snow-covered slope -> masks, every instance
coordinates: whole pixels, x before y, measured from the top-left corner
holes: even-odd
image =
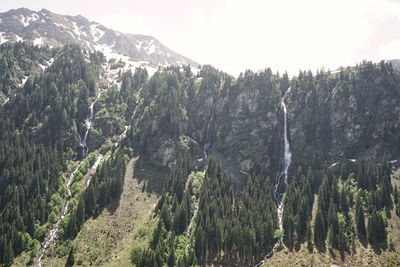
[[[118,55],[122,56],[141,65],[144,63],[158,66],[179,65],[190,65],[194,67],[199,66],[196,62],[178,54],[168,48],[152,36],[122,33],[109,29],[98,23],[89,21],[84,16],[66,16],[53,13],[45,9],[37,12],[24,8],[14,9],[4,13],[0,13],[0,44],[9,41],[15,42],[18,41],[27,41],[39,46],[43,45],[56,46],[62,45],[68,43],[73,43],[78,44],[84,48],[92,50],[99,50],[105,53],[107,57]]]

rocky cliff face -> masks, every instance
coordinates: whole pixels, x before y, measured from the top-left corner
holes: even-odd
[[[325,161],[332,162],[342,159],[369,159],[376,160],[384,154],[393,159],[398,157],[400,153],[400,107],[400,76],[390,63],[381,62],[380,64],[367,63],[356,67],[346,69],[334,74],[320,73],[313,77],[310,73],[303,73],[298,77],[292,80],[292,90],[289,95],[289,127],[294,158],[298,162],[305,159],[310,163],[321,164]]]
[[[166,47],[155,38],[151,36],[135,34],[127,34],[111,30],[98,23],[89,21],[84,16],[66,16],[53,13],[45,9],[37,12],[25,8],[21,8],[3,13],[0,13],[0,43],[8,42],[27,41],[39,46],[43,45],[58,46],[68,43],[72,43],[77,44],[86,49],[102,51],[106,56],[119,58],[125,56],[135,62],[139,62],[144,61],[158,66],[179,65],[184,65],[199,66],[196,62],[178,54]]]
[[[197,76],[186,76],[181,71],[171,70],[152,78],[144,90],[141,117],[137,117],[136,137],[139,141],[138,145],[147,156],[147,161],[158,165],[171,167],[180,152],[188,153],[193,157],[193,164],[201,168],[204,157],[202,150],[209,142],[208,155],[212,155],[221,160],[225,168],[237,177],[242,177],[253,168],[260,168],[273,179],[278,169],[282,155],[282,132],[283,114],[279,103],[283,94],[291,85],[291,90],[287,95],[289,141],[293,156],[292,172],[300,165],[322,168],[325,163],[331,164],[341,159],[367,159],[378,160],[384,155],[391,159],[397,159],[400,154],[400,76],[389,63],[376,64],[369,63],[348,69],[334,74],[326,73],[303,73],[289,81],[287,77],[281,77],[272,74],[269,70],[259,73],[247,72],[236,79],[205,65]],[[211,124],[211,137],[207,136]]]
[[[217,105],[217,116],[215,128],[215,139],[213,150],[222,160],[226,162],[232,172],[236,174],[240,173],[245,174],[252,168],[258,166],[265,170],[270,170],[269,176],[275,171],[277,167],[279,155],[279,146],[274,146],[279,143],[280,109],[279,100],[281,96],[281,92],[279,86],[281,79],[267,70],[266,72],[256,74],[249,72],[243,77],[231,82],[225,86],[226,93],[222,93]]]
[[[282,95],[281,85],[284,79],[272,74],[270,70],[257,74],[248,72],[237,79],[231,77],[208,66],[204,66],[198,75],[185,77],[176,70],[169,73],[164,73],[162,78],[158,73],[150,79],[149,88],[144,87],[142,107],[143,112],[138,111],[137,122],[136,129],[137,147],[146,157],[146,161],[154,164],[168,167],[172,166],[179,153],[188,153],[192,156],[193,164],[202,169],[205,156],[202,150],[206,150],[208,156],[213,156],[221,160],[226,168],[237,177],[244,177],[253,167],[259,167],[272,177],[279,163],[279,138],[280,114],[280,99]],[[165,84],[160,87],[152,89],[151,84]]]

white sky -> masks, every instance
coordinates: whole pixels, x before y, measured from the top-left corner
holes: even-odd
[[[386,59],[400,58],[400,0],[287,0],[168,0],[140,0],[110,0],[84,1],[79,0],[59,1],[0,0],[0,12],[13,8],[24,7],[39,10],[43,7],[57,13],[74,15],[81,14],[110,28],[124,32],[148,34],[154,36],[171,49],[202,64],[211,64],[222,70],[235,75],[248,69],[256,71],[268,67],[281,73],[286,70],[292,75],[297,74],[299,69],[315,71],[322,68],[334,70],[340,66],[354,65],[364,59],[375,61]]]

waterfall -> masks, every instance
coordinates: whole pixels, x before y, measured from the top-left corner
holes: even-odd
[[[211,146],[212,132],[212,126],[214,118],[214,104],[211,111],[211,115],[208,121],[206,128],[206,133],[204,143],[202,147],[204,159],[204,164],[203,169],[204,173],[206,170],[208,158],[207,152]]]
[[[86,130],[84,135],[81,141],[81,146],[83,146],[82,159],[74,170],[70,175],[67,180],[66,184],[67,192],[67,198],[62,212],[60,217],[58,218],[56,223],[50,231],[49,235],[47,239],[42,246],[40,250],[40,255],[37,261],[34,266],[37,267],[41,267],[41,260],[47,250],[51,244],[55,244],[57,237],[57,232],[59,228],[60,221],[65,217],[68,212],[68,205],[72,196],[71,190],[70,188],[73,182],[75,173],[77,172],[81,164],[88,154],[88,148],[86,142],[89,131],[92,123],[93,117],[93,109],[94,105],[100,97],[101,91],[99,90],[98,94],[94,102],[90,106],[88,110],[88,114],[85,120],[85,124]],[[99,159],[96,163],[96,169],[99,162]],[[87,184],[89,185],[90,179]]]
[[[96,98],[89,107],[88,112],[88,114],[84,122],[86,129],[85,133],[81,141],[81,146],[83,147],[82,152],[82,159],[84,159],[88,154],[87,137],[92,124],[94,112],[94,105],[97,101],[99,98],[101,94],[101,93],[100,89]]]
[[[279,186],[282,182],[286,185],[287,185],[288,171],[288,169],[291,163],[292,153],[291,155],[290,147],[287,134],[287,108],[285,102],[286,96],[286,92],[285,94],[281,100],[281,104],[284,116],[283,139],[283,156],[281,160],[281,169],[278,173],[276,177],[274,192],[274,194],[277,204],[281,205],[283,196],[278,190],[279,190]],[[287,90],[290,91],[290,88]]]
[[[208,156],[207,152],[211,146],[212,132],[212,126],[214,119],[214,105],[215,101],[214,100],[212,107],[211,114],[206,127],[204,143],[202,147],[203,157],[204,157],[203,174],[205,174],[207,167],[208,160]],[[188,251],[190,243],[189,244],[189,239],[192,226],[193,223],[196,216],[198,212],[199,206],[199,198],[196,200],[192,218],[191,219],[188,227],[186,231],[186,249],[185,247],[186,252]],[[199,145],[197,141],[192,138],[188,137],[191,141]]]
[[[287,92],[291,91],[290,90],[290,86],[287,91],[281,99],[281,104],[283,112],[284,117],[283,138],[283,155],[281,161],[281,169],[278,173],[276,177],[274,189],[274,196],[276,200],[278,206],[277,210],[278,218],[278,226],[282,231],[282,224],[283,202],[284,194],[279,192],[279,186],[283,182],[286,186],[288,182],[288,170],[291,163],[292,158],[292,154],[290,150],[290,145],[288,140],[287,119],[287,109],[285,101]],[[263,260],[254,267],[258,267],[262,265],[266,259],[270,258],[280,245],[282,240],[278,240],[273,247],[272,250],[265,255]]]

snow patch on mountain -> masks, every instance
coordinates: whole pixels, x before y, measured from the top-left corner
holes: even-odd
[[[142,47],[143,43],[143,41],[137,41],[136,45],[135,43],[136,48],[140,51]]]
[[[21,15],[21,20],[24,26],[25,27],[29,26],[31,22],[41,19],[40,18],[36,13],[34,13],[30,16],[26,17],[23,15]]]
[[[53,46],[58,46],[67,43],[75,43],[83,48],[92,51],[96,49],[104,53],[107,59],[112,58],[126,62],[125,67],[130,68],[134,68],[138,66],[146,66],[150,74],[155,72],[159,66],[165,67],[171,65],[192,65],[197,66],[197,63],[176,53],[165,46],[153,37],[145,35],[135,34],[127,34],[111,30],[96,22],[92,22],[81,16],[66,16],[55,14],[45,9],[38,11],[30,11],[29,9],[21,8],[22,9],[12,10],[4,13],[0,13],[0,43],[20,41],[26,41],[38,46],[42,46],[46,44]],[[20,27],[22,23],[24,27]]]
[[[37,46],[41,47],[43,42],[42,37],[38,37],[40,38],[36,38],[33,40],[33,44],[36,46]]]
[[[147,71],[149,75],[150,76],[155,75],[154,74],[158,69],[157,67],[153,65],[146,61],[136,61],[136,60],[132,58],[118,53],[113,51],[113,48],[115,44],[115,42],[111,45],[103,44],[99,44],[95,45],[95,50],[102,52],[108,61],[115,59],[116,61],[120,61],[125,62],[125,66],[120,68],[113,69],[113,70],[109,69],[108,72],[114,75],[117,75],[120,70],[123,71],[127,71],[129,68],[133,74],[134,73],[136,68],[140,67],[142,68],[146,68]],[[117,82],[115,84],[118,86]]]
[[[126,61],[128,60],[128,57],[115,52],[114,52],[112,47],[115,45],[115,40],[114,43],[112,45],[102,44],[97,44],[95,45],[95,49],[103,53],[105,57],[109,60],[113,58],[117,60],[122,60],[123,58],[125,62]]]
[[[105,32],[105,31],[102,30],[97,27],[101,25],[99,24],[91,24],[90,27],[92,36],[94,37],[94,42],[96,43],[104,36]]]
[[[46,61],[44,65],[40,64],[39,65],[41,68],[43,72],[49,67],[51,66],[54,61],[54,58],[52,58],[48,61]]]
[[[147,54],[150,55],[154,53],[156,49],[156,48],[154,44],[154,40],[151,40],[147,48]]]
[[[55,26],[56,25],[57,27],[61,27],[65,29],[66,29],[66,26],[64,24],[60,24],[56,22],[53,22]]]
[[[74,33],[78,36],[79,36],[83,35],[87,37],[87,34],[84,32],[78,27],[76,22],[74,21],[72,21],[73,29]]]
[[[4,32],[0,32],[0,44],[2,44],[8,41],[8,40],[2,35],[6,33]]]

